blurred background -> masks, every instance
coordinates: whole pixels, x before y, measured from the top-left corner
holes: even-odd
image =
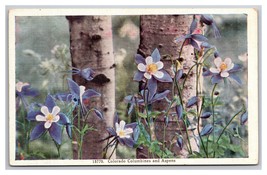
[[[34,99],[34,102],[43,103],[47,93],[53,94],[56,92],[61,92],[67,90],[66,77],[71,75],[66,75],[63,71],[70,70],[71,61],[69,49],[69,29],[68,22],[64,16],[36,17],[24,16],[26,17],[16,17],[16,81],[28,82],[35,88],[41,91],[41,95]],[[220,116],[224,116],[223,120],[227,120],[234,113],[241,108],[243,104],[247,104],[247,20],[246,15],[214,15],[215,20],[222,36],[220,39],[214,39],[212,30],[208,27],[205,34],[209,39],[210,44],[216,46],[222,58],[230,57],[236,63],[243,65],[243,70],[239,75],[244,85],[239,86],[234,83],[225,84],[221,83],[217,90],[222,93],[220,98],[226,105],[218,112]],[[134,55],[136,54],[139,43],[139,16],[112,16],[113,34],[114,48],[115,61],[117,65],[116,70],[116,109],[122,119],[131,122],[131,119],[127,115],[127,105],[123,101],[125,96],[138,92],[138,83],[132,81],[133,76],[136,69],[134,62]],[[44,140],[40,139],[31,142],[30,149],[39,154],[39,158],[53,158],[57,154],[56,149],[50,149],[56,147],[48,136]],[[231,141],[239,143],[247,150],[247,130],[245,125],[241,129],[236,120],[230,129],[234,132],[238,132],[244,141],[237,139]],[[61,157],[67,159],[72,159],[71,144],[68,140],[66,135],[63,136],[64,141],[61,150],[62,154]],[[117,153],[117,157],[122,158],[135,158],[135,152],[131,149],[124,147],[119,147]],[[204,81],[204,91],[209,93],[212,87],[209,81]],[[229,157],[240,157],[237,153],[229,152]],[[17,138],[23,137],[18,129],[17,134]]]

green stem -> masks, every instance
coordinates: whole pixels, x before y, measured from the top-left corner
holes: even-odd
[[[218,83],[214,84],[211,94],[211,98],[212,112],[212,125],[214,129],[215,126],[215,111],[214,107],[215,109],[214,98],[214,94],[217,84]],[[215,130],[213,129],[213,144],[215,144]],[[207,154],[208,152],[208,140],[209,136],[207,139]]]
[[[186,76],[185,77],[185,78],[183,82],[182,88],[183,90],[185,86],[185,82],[187,81],[187,79],[189,76],[191,72],[196,65],[195,63],[189,70]]]
[[[59,159],[61,155],[60,154],[60,145],[58,144],[57,143],[55,140],[53,140],[57,149],[58,155],[58,159]]]
[[[204,98],[202,98],[202,104],[200,110],[199,107],[199,103],[197,103],[197,131],[200,138],[201,144],[203,148],[207,158],[208,158],[208,152],[206,150],[202,136],[200,134],[200,117],[203,107],[204,102]],[[198,99],[199,97],[199,83],[200,85],[199,81],[200,75],[201,66],[198,62],[196,65],[197,66],[196,69],[196,95]]]
[[[166,134],[166,129],[167,125],[165,124],[164,124],[163,137],[163,149],[162,156],[163,158],[163,154],[165,150],[165,146]]]
[[[81,159],[82,157],[82,150],[81,152],[82,148],[82,142],[81,144],[82,141],[81,140],[82,136],[80,132],[81,132],[81,109],[80,111],[81,106],[79,106],[78,109],[78,124],[79,138],[77,138],[78,144],[78,148],[79,146],[78,151],[79,149],[78,154],[78,159]]]
[[[189,147],[189,153],[192,154],[192,149],[190,140],[188,132],[188,129],[186,125],[185,119],[182,119],[185,126],[186,134],[186,136],[188,141]]]
[[[244,111],[243,107],[242,109],[235,114],[226,125],[219,136],[216,142],[217,145],[222,136],[225,131],[232,121],[233,121],[235,117],[239,115],[242,111]],[[216,153],[214,150],[213,155],[214,159],[216,154]]]

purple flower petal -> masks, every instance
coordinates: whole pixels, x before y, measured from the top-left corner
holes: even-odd
[[[197,104],[198,100],[197,96],[195,96],[191,97],[188,101],[188,102],[186,106],[187,108],[191,107],[196,104]]]
[[[130,123],[125,125],[125,128],[132,128],[133,129],[137,126],[137,122],[133,122],[135,123]]]
[[[71,123],[69,119],[65,114],[61,113],[57,114],[61,117],[60,118],[58,122],[58,123],[63,125],[70,124]]]
[[[214,21],[212,24],[212,28],[214,33],[215,38],[218,39],[216,38],[221,38],[221,34],[220,34],[219,30],[216,25]]]
[[[36,120],[36,116],[39,115],[43,115],[41,111],[30,111],[27,115],[27,120],[30,121],[35,121]]]
[[[170,90],[165,90],[164,92],[158,93],[154,96],[151,102],[152,103],[156,101],[162,100],[163,99],[169,94]]]
[[[193,20],[190,26],[190,34],[192,34],[197,27],[197,19],[193,19]]]
[[[187,34],[187,35],[182,36],[175,39],[175,40],[177,43],[181,41],[185,41],[183,40],[191,38],[191,34]]]
[[[48,129],[50,135],[56,143],[60,145],[61,143],[62,134],[61,130],[61,126],[56,123],[52,123],[51,127]]]
[[[106,129],[110,135],[115,136],[117,135],[114,129],[110,127],[109,127]]]
[[[85,99],[93,97],[97,97],[101,96],[101,94],[92,89],[89,89],[85,91],[82,97],[84,98],[82,99]]]
[[[126,103],[133,103],[133,96],[131,95],[129,95],[125,97],[124,100]]]
[[[247,122],[248,118],[248,112],[247,111],[241,115],[240,121],[241,125],[243,125]]]
[[[242,69],[242,65],[236,64],[234,64],[234,67],[230,70],[227,72],[231,73],[240,71]]]
[[[152,52],[151,56],[153,59],[154,64],[155,63],[159,61],[160,61],[161,57],[158,49],[157,48]]]
[[[39,95],[39,94],[38,90],[31,88],[30,89],[30,85],[28,85],[23,87],[22,86],[22,90],[21,93],[26,96],[32,96],[33,97]]]
[[[132,105],[131,103],[127,113],[129,115],[132,111],[134,106],[133,102]]]
[[[206,42],[202,42],[201,45],[201,47],[207,48],[211,48],[212,46],[208,43]]]
[[[214,84],[218,83],[222,80],[224,79],[219,75],[221,74],[214,74],[211,79],[212,84]]]
[[[135,142],[137,142],[140,134],[140,128],[139,127],[135,127],[134,131],[133,132],[133,137]]]
[[[125,145],[125,139],[123,139],[119,137],[118,138],[117,140],[123,145]]]
[[[196,42],[192,39],[191,38],[190,43],[195,49],[200,50],[200,48],[197,43],[198,42]]]
[[[173,81],[170,75],[163,69],[161,70],[160,71],[164,73],[164,76],[162,78],[158,78],[153,76],[154,78],[161,82],[172,82]]]
[[[51,113],[53,108],[55,106],[56,106],[55,102],[52,96],[51,95],[47,95],[47,96],[45,103],[45,107],[46,105]]]
[[[157,80],[152,77],[152,78],[148,80],[148,86],[147,84],[149,92],[148,101],[152,101],[151,100],[155,94],[157,90]]]
[[[204,35],[200,34],[192,34],[191,37],[194,41],[195,40],[203,42],[209,41],[208,40]]]
[[[230,78],[234,80],[240,85],[242,85],[242,81],[241,80],[238,76],[234,74],[230,74],[229,77]]]
[[[176,114],[177,114],[179,120],[181,120],[183,115],[183,108],[181,104],[180,105],[176,105],[175,110],[176,110]]]
[[[200,137],[201,136],[209,135],[213,130],[213,126],[211,124],[207,124],[207,126],[206,124],[200,133]]]
[[[72,126],[69,124],[67,124],[66,127],[66,131],[70,139],[72,139]]]
[[[204,15],[201,15],[200,21],[208,25],[211,25],[212,24],[214,19],[212,15],[206,14],[202,14]]]
[[[80,95],[80,91],[79,86],[77,83],[72,80],[68,78],[67,81],[68,79],[68,85],[71,93],[74,95],[74,94],[78,96]]]
[[[120,140],[123,140],[124,144],[131,148],[133,148],[135,143],[133,139],[131,138],[124,138]]]
[[[184,148],[183,147],[183,138],[179,136],[177,139],[177,141],[176,145],[179,146],[180,149]]]
[[[144,75],[145,74],[139,71],[137,71],[134,76],[133,80],[136,81],[141,81],[143,79]]]
[[[141,55],[140,54],[136,54],[135,56],[135,60],[136,64],[137,64],[141,63],[146,64],[145,62],[145,58]]]
[[[105,119],[104,118],[102,113],[98,110],[94,108],[94,111],[97,117],[101,120]]]
[[[202,114],[201,117],[201,118],[205,118],[205,119],[210,117],[212,114],[211,112],[206,112]]]
[[[90,68],[85,68],[87,69],[82,69],[84,70],[80,71],[80,75],[85,79],[89,81],[91,81],[93,78],[93,76],[95,72]]]
[[[38,137],[42,137],[41,136],[46,130],[44,126],[44,122],[40,122],[40,123],[36,125],[34,129],[32,131],[30,135],[30,139],[31,141],[40,138]]]
[[[203,70],[203,71],[202,75],[205,76],[210,76],[214,74],[208,69],[204,67]]]
[[[72,99],[72,94],[68,93],[58,93],[54,95],[54,98],[60,101],[70,102]]]
[[[176,74],[176,81],[178,82],[181,78],[183,74],[183,70],[181,69],[179,69]]]

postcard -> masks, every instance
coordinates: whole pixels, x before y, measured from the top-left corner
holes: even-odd
[[[256,8],[211,8],[207,9],[199,8],[102,8],[74,9],[9,9],[9,161],[11,166],[59,166],[73,165],[100,166],[163,165],[253,165],[258,164],[258,147],[259,143],[258,122],[258,13]]]

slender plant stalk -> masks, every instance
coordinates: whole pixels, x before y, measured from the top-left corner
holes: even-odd
[[[165,150],[165,148],[166,134],[166,129],[167,125],[165,124],[164,123],[163,137],[163,147],[162,158]]]
[[[203,148],[207,158],[208,158],[208,152],[207,152],[205,147],[204,144],[202,136],[200,134],[200,118],[201,112],[203,108],[203,105],[204,101],[202,98],[202,102],[201,109],[199,109],[199,103],[197,103],[197,131],[200,138],[201,144]],[[200,68],[198,63],[195,65],[197,66],[196,69],[196,95],[198,100],[199,96],[199,93],[198,88],[199,90],[199,73],[200,75],[199,69],[201,69],[201,65]]]
[[[185,82],[186,82],[188,77],[193,69],[196,65],[195,63],[189,70],[187,74],[187,77],[186,75],[182,85],[182,90],[183,90],[185,86]]]
[[[187,141],[188,139],[189,149],[190,154],[192,154],[192,149],[189,136],[188,131],[188,129],[186,125],[185,119],[184,118],[182,119],[185,126]],[[178,97],[179,95],[180,102],[184,111],[184,108],[185,110],[182,98],[182,94],[179,87],[177,82],[175,78],[175,83],[178,93]]]
[[[179,131],[183,131],[182,130],[180,126],[179,121],[177,119],[177,123]],[[186,144],[185,144],[187,148],[188,152],[189,150],[189,146]],[[181,135],[183,139],[184,140],[185,140],[182,134]]]
[[[218,83],[215,83],[212,90],[211,94],[211,98],[212,112],[212,125],[214,129],[215,126],[215,107],[214,98],[214,94],[217,84]],[[215,144],[215,131],[213,128],[213,144]],[[207,154],[208,152],[208,143],[209,135],[207,138]]]
[[[216,142],[216,144],[218,144],[220,139],[221,139],[222,136],[225,131],[230,124],[234,119],[234,118],[240,114],[240,113],[244,111],[243,107],[242,109],[235,114],[226,125],[223,129],[218,138]],[[215,158],[216,153],[214,150],[213,154],[213,158]]]
[[[116,149],[118,145],[118,142],[116,142],[116,144],[112,152],[109,157],[109,159],[110,159]]]

